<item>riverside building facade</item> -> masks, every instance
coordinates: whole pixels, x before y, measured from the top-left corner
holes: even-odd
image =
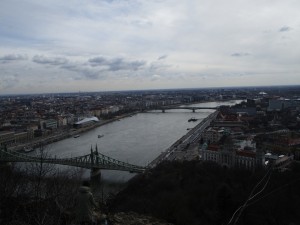
[[[241,167],[249,169],[253,169],[257,167],[261,167],[265,165],[265,158],[263,153],[261,152],[256,152],[245,150],[239,150],[225,149],[213,147],[211,147],[207,149],[202,147],[201,151],[201,159],[205,161],[213,161],[223,166],[228,167]]]

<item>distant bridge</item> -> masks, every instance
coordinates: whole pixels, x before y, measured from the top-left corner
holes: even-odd
[[[15,151],[10,151],[5,147],[0,148],[0,162],[35,162],[40,163],[40,162],[52,164],[73,166],[78,167],[95,170],[99,169],[112,170],[127,171],[129,172],[140,173],[144,172],[146,168],[139,166],[123,162],[104,155],[98,152],[97,145],[95,152],[91,147],[91,153],[86,155],[75,157],[67,158],[45,157],[41,156],[43,155],[37,156],[32,156],[27,154],[23,154]]]
[[[220,108],[218,107],[202,107],[186,106],[161,106],[163,107],[159,107],[154,110],[162,110],[163,114],[166,110],[177,109],[185,109],[192,110],[194,113],[196,110],[203,109],[209,109],[216,110]]]

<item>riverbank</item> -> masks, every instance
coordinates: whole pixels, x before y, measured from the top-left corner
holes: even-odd
[[[194,116],[198,113],[203,114],[200,109],[196,114],[185,112],[184,114],[165,113],[160,114],[154,113],[141,113],[137,111],[119,116],[112,119],[102,120],[92,126],[75,130],[76,129],[61,130],[46,137],[36,138],[30,142],[11,147],[8,149],[23,151],[26,146],[38,148],[51,143],[55,150],[52,154],[59,155],[69,152],[69,155],[75,154],[80,155],[76,153],[83,151],[80,149],[85,149],[93,143],[101,141],[102,153],[118,159],[126,161],[131,160],[133,164],[141,164],[145,166],[159,155],[175,142],[183,136],[195,131],[186,124],[191,114]],[[201,101],[200,104],[193,103],[192,105],[215,107],[222,105],[232,105],[233,101],[227,102],[215,102]],[[201,120],[209,115],[213,111],[204,111],[205,116],[201,116]],[[139,114],[133,118],[129,118],[120,122],[117,121],[134,115]],[[106,135],[102,139],[96,138],[100,134]],[[93,133],[93,137],[90,137],[84,133]],[[79,139],[72,139],[76,135],[80,135]],[[174,152],[180,159],[179,151]],[[107,152],[105,149],[113,149],[115,150]],[[105,124],[105,129],[99,128]],[[174,159],[175,154],[168,159]],[[146,155],[139,153],[143,150]],[[147,121],[149,117],[153,121]],[[141,160],[135,161],[136,157]],[[124,152],[131,152],[129,155]],[[93,131],[100,129],[96,133]],[[133,141],[137,144],[132,145]]]
[[[24,148],[38,148],[42,145],[45,146],[45,145],[60,141],[74,136],[79,135],[86,132],[102,126],[119,120],[128,117],[130,117],[140,112],[137,112],[139,111],[135,112],[129,113],[123,115],[117,116],[111,119],[106,120],[102,120],[90,126],[77,129],[72,128],[72,129],[60,131],[58,132],[45,137],[42,137],[34,139],[27,143],[24,143],[13,146],[9,146],[8,148],[9,150],[18,151],[24,151]]]
[[[82,134],[86,132],[102,126],[119,120],[128,117],[130,117],[136,114],[144,112],[148,112],[146,111],[134,111],[136,112],[128,113],[123,115],[117,116],[111,119],[103,120],[100,121],[91,126],[83,128],[78,129],[68,128],[70,129],[60,130],[54,131],[53,133],[44,137],[35,138],[35,139],[28,141],[30,142],[18,144],[14,146],[8,146],[8,149],[15,151],[24,151],[24,148],[38,148],[42,146],[63,140],[71,137],[74,136]],[[194,102],[186,104],[178,104],[178,106],[181,105],[189,105],[206,103],[210,103],[212,101],[201,101],[197,102]],[[227,102],[224,100],[222,101],[218,101],[221,102]],[[149,109],[150,111],[156,109]],[[234,100],[229,100],[232,101],[236,101]]]
[[[74,131],[73,131],[71,136],[76,135],[92,130],[96,128],[113,122],[118,121],[121,119],[128,117],[130,117],[140,112],[134,112],[132,113],[125,114],[123,115],[117,116],[111,119],[105,120],[100,121],[91,126],[86,127],[78,129]]]
[[[184,135],[168,148],[164,151],[148,165],[150,166],[148,167],[152,168],[154,167],[163,161],[166,160],[172,161],[173,160],[186,159],[185,154],[190,146],[198,142],[201,137],[202,132],[209,126],[211,122],[215,119],[219,112],[217,109],[216,111],[211,114],[207,117],[205,118],[198,124],[193,128],[186,134]]]

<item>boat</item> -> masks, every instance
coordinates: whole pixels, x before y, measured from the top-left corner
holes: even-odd
[[[197,119],[193,117],[189,119],[188,122],[192,122],[190,121],[194,122],[198,120]]]
[[[27,153],[34,151],[34,148],[30,147],[24,147],[24,152]]]
[[[98,138],[100,138],[104,136],[105,135],[98,135]]]
[[[80,135],[75,135],[74,138],[76,138],[80,137]]]

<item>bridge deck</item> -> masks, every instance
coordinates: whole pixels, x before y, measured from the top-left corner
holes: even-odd
[[[161,107],[156,109],[162,110],[163,109],[187,109],[191,110],[204,109],[213,109],[215,110],[219,108],[217,107],[188,107],[190,106],[183,107],[179,107],[173,106],[175,107],[169,106],[165,106],[167,107]]]
[[[144,172],[146,168],[144,167],[131,164],[120,161],[104,155],[98,152],[97,147],[95,152],[91,148],[91,154],[89,154],[77,157],[67,158],[56,158],[37,156],[32,156],[13,151],[9,151],[4,148],[0,149],[0,162],[40,162],[53,164],[73,166],[78,167],[90,169],[97,169],[116,170],[133,172],[140,173]]]

